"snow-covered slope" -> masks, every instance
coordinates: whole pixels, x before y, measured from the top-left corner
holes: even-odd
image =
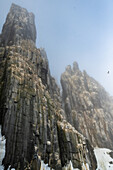
[[[3,170],[4,168],[2,165],[2,161],[5,155],[5,141],[1,135],[1,125],[0,127],[0,170]]]
[[[113,150],[112,152],[110,149],[102,148],[95,148],[94,150],[97,161],[98,166],[97,169],[98,170],[113,170],[113,159],[110,155],[109,153],[111,153],[111,151],[113,155]]]

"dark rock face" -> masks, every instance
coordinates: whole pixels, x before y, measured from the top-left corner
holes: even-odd
[[[93,155],[93,160],[90,156],[94,154],[92,146],[89,143],[81,134],[77,132],[73,126],[64,119],[63,115],[65,115],[61,105],[60,91],[54,79],[50,74],[47,57],[45,51],[42,49],[37,49],[34,44],[36,36],[35,31],[34,19],[33,14],[29,14],[26,10],[16,5],[12,5],[9,13],[5,23],[3,29],[1,36],[0,59],[0,125],[2,125],[2,135],[4,135],[6,139],[6,151],[5,156],[3,160],[3,164],[6,170],[11,166],[11,168],[20,169],[20,170],[27,169],[39,170],[41,165],[41,159],[46,163],[52,168],[56,170],[61,170],[63,166],[67,165],[70,160],[73,164],[73,167],[76,168],[82,169],[83,165],[87,166],[87,162],[90,169],[95,170],[96,168],[96,160]],[[10,30],[10,34],[6,29]],[[14,33],[11,34],[12,29]],[[6,38],[6,32],[8,38]],[[26,28],[28,30],[26,33]],[[17,38],[19,34],[19,39]]]
[[[2,135],[5,135],[6,141],[6,154],[3,163],[7,169],[10,164],[12,167],[17,168],[24,169],[24,166],[30,164],[35,154],[38,154],[47,163],[49,158],[51,166],[58,166],[51,163],[55,158],[52,154],[49,156],[53,149],[54,154],[60,153],[59,152],[57,134],[56,122],[55,115],[56,110],[54,109],[54,105],[51,97],[48,91],[45,86],[44,86],[40,77],[38,77],[38,70],[40,73],[40,69],[37,70],[37,64],[41,65],[40,61],[43,62],[43,58],[41,56],[40,50],[35,48],[36,47],[31,47],[31,43],[23,42],[21,46],[10,46],[5,49],[8,55],[2,58],[1,64],[4,68],[3,75],[1,75],[1,79],[0,104],[0,113],[2,128]],[[49,141],[51,145],[49,150],[47,152],[47,141]],[[53,147],[53,142],[57,143]]]
[[[110,152],[109,154],[112,159],[113,157],[113,152]]]
[[[28,13],[26,9],[20,7],[14,4],[12,4],[10,11],[8,15],[5,23],[3,27],[2,33],[0,38],[0,42],[1,46],[12,45],[20,43],[20,41],[24,39],[25,40],[32,40],[34,43],[36,40],[36,30],[34,22],[34,17],[33,13]]]
[[[65,72],[62,74],[61,78],[61,82],[63,90],[63,101],[64,107],[66,114],[66,119],[81,133],[90,140],[90,142],[94,145],[92,146],[105,147],[112,149],[113,149],[113,127],[112,123],[113,119],[113,101],[112,99],[107,93],[101,85],[92,78],[84,71],[83,73],[79,70],[78,65],[75,61],[73,68],[72,70],[70,66],[67,67]]]

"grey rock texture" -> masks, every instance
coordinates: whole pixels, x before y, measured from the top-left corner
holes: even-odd
[[[10,11],[8,15],[5,23],[3,27],[1,36],[0,37],[0,42],[1,46],[12,45],[20,43],[20,41],[24,39],[25,40],[30,40],[34,42],[36,41],[36,30],[34,22],[34,14],[32,13],[28,13],[26,9],[19,7],[18,5],[12,4]]]
[[[81,133],[86,137],[87,137],[93,146],[104,147],[108,148],[113,149],[113,100],[104,89],[101,85],[86,73],[86,71],[81,72],[79,69],[78,64],[75,62],[72,69],[70,65],[67,67],[65,72],[62,74],[61,78],[61,82],[63,90],[62,94],[63,96],[63,103],[66,115],[65,114],[67,121],[68,121]]]
[[[53,78],[49,77],[51,84],[48,84],[48,87],[43,84],[43,79],[38,72],[42,72],[39,68],[37,70],[37,64],[44,65],[43,60],[40,49],[35,49],[37,48],[31,46],[31,42],[27,43],[23,41],[22,46],[8,46],[4,49],[4,47],[0,48],[1,52],[0,59],[1,57],[0,78],[1,82],[0,87],[0,121],[2,125],[2,135],[4,135],[6,139],[6,153],[3,162],[6,170],[9,165],[17,169],[32,168],[40,166],[40,160],[44,160],[44,162],[49,164],[49,166],[55,169],[60,169],[70,161],[68,160],[72,160],[74,168],[82,168],[83,162],[89,164],[91,169],[96,169],[96,161],[93,152],[93,148],[89,149],[89,152],[86,151],[89,145],[85,138],[80,134],[65,120],[61,114],[62,112],[60,101],[59,103],[60,93],[58,96],[58,86],[57,89]],[[90,154],[94,157],[92,160]],[[53,89],[49,92],[50,87]],[[4,51],[7,55],[4,56]],[[32,54],[34,56],[32,59]]]
[[[3,169],[7,170],[9,166],[16,169],[20,170],[29,169],[35,170],[39,170],[41,165],[41,159],[46,163],[52,168],[56,170],[60,170],[71,160],[74,168],[82,169],[83,165],[87,165],[88,163],[91,170],[96,170],[96,161],[92,147],[86,138],[75,130],[75,129],[71,124],[67,122],[63,116],[64,112],[62,108],[61,103],[60,91],[54,79],[50,74],[47,57],[44,49],[37,49],[34,44],[35,40],[35,30],[34,19],[33,14],[29,14],[26,10],[13,4],[11,8],[5,23],[3,29],[1,36],[0,57],[0,125],[2,125],[1,133],[6,139],[6,151],[5,156],[2,162],[5,168]],[[5,33],[10,30],[11,32],[13,28],[14,35],[9,33],[8,40],[6,37]],[[19,38],[15,39],[18,34],[18,31],[20,31]],[[19,23],[23,24],[18,28]],[[25,29],[30,29],[27,33]],[[16,22],[16,24],[11,24]]]

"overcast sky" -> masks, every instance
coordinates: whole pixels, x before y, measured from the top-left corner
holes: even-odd
[[[61,73],[64,72],[66,65],[72,65],[73,61],[77,61],[81,70],[86,70],[88,74],[94,78],[112,95],[113,95],[113,0],[0,0],[0,32],[5,21],[6,16],[9,11],[11,4],[15,3],[25,8],[30,12],[33,12],[35,15],[35,19],[37,30],[37,47],[41,47],[45,48],[49,61],[50,69],[53,76],[59,81]],[[110,73],[107,74],[108,69]]]

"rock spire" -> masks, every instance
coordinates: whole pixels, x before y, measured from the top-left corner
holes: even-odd
[[[0,37],[0,42],[1,46],[11,45],[18,44],[23,40],[30,40],[34,42],[35,44],[36,38],[36,30],[34,18],[34,14],[33,13],[29,13],[26,9],[20,7],[20,6],[13,4],[12,5],[10,9],[10,12],[8,13],[6,21],[3,27],[1,36]]]

